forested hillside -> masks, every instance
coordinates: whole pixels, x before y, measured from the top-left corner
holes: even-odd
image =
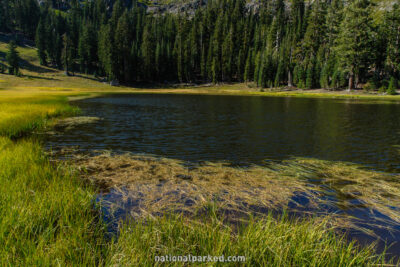
[[[196,9],[194,14],[180,13],[155,14],[146,12],[146,6],[133,1],[117,1],[110,6],[110,1],[99,0],[83,2],[71,1],[67,10],[63,11],[45,3],[39,6],[36,0],[3,0],[0,10],[0,31],[14,33],[18,31],[35,40],[41,64],[65,69],[67,73],[82,72],[89,73],[126,83],[141,81],[218,82],[253,82],[262,87],[295,86],[301,88],[356,88],[377,89],[396,88],[400,73],[400,7],[397,3],[382,10],[379,19],[375,15],[376,5],[369,0],[343,0],[315,1],[293,0],[262,1],[256,11],[249,9],[244,0],[212,0],[203,8]]]

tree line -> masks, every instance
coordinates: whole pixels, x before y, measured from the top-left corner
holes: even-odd
[[[18,30],[35,39],[41,64],[65,69],[67,73],[84,72],[127,83],[140,81],[219,82],[253,82],[262,87],[295,86],[301,88],[361,88],[371,89],[384,88],[393,93],[400,78],[400,7],[397,3],[391,9],[381,12],[383,16],[373,17],[375,6],[370,0],[316,0],[312,2],[301,0],[262,0],[258,10],[247,9],[245,0],[210,0],[206,7],[197,9],[194,14],[148,14],[144,6],[134,1],[115,1],[111,7],[103,0],[81,2],[74,0],[70,2],[71,8],[66,12],[52,8],[52,2],[39,7],[34,0],[3,0],[7,3],[0,8],[0,31]],[[16,6],[22,7],[17,13]]]

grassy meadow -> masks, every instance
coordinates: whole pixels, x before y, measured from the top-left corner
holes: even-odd
[[[276,217],[268,216],[261,219],[250,218],[240,228],[224,224],[213,208],[209,208],[202,220],[176,215],[160,217],[147,217],[142,220],[122,222],[119,234],[110,238],[98,207],[94,204],[97,191],[96,185],[80,177],[79,169],[67,163],[53,163],[40,144],[30,134],[52,126],[57,118],[77,114],[78,110],[68,104],[68,98],[82,97],[92,94],[111,92],[229,93],[234,94],[274,95],[287,93],[260,92],[250,89],[243,91],[243,85],[230,85],[218,87],[169,89],[136,89],[125,87],[114,88],[99,82],[88,76],[66,77],[61,71],[39,66],[32,48],[18,48],[24,63],[21,78],[0,73],[0,264],[9,266],[153,266],[155,255],[210,255],[214,256],[229,255],[246,256],[246,262],[240,264],[231,262],[225,264],[233,266],[370,266],[390,264],[382,254],[375,254],[374,247],[360,248],[354,243],[349,243],[344,236],[337,235],[328,218],[294,219],[287,216]],[[191,265],[186,263],[169,263],[175,266]],[[204,265],[219,266],[223,263],[204,263]],[[0,51],[5,52],[5,44],[0,42]],[[321,97],[336,97],[321,92]],[[304,93],[293,93],[293,96],[304,96]],[[382,188],[386,189],[387,184],[382,183]],[[382,190],[382,198],[387,193]],[[389,99],[399,97],[383,97]],[[366,196],[371,192],[365,191]]]

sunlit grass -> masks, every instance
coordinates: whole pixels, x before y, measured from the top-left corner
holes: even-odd
[[[368,266],[379,265],[385,262],[382,255],[373,256],[373,250],[372,246],[360,250],[354,243],[348,243],[345,239],[336,237],[329,227],[328,219],[322,221],[312,220],[305,221],[297,220],[289,220],[287,216],[276,219],[271,216],[259,221],[252,220],[245,226],[241,227],[238,231],[225,225],[211,214],[206,216],[210,221],[206,222],[190,221],[180,217],[166,217],[159,219],[148,219],[144,223],[133,222],[123,225],[120,232],[118,241],[112,245],[110,257],[108,264],[112,266],[155,266],[155,256],[191,256],[222,256],[226,259],[230,256],[246,256],[246,262],[240,264],[236,262],[224,263],[202,262],[203,266],[332,266]],[[181,262],[167,262],[166,266],[186,266]],[[202,264],[198,262],[194,265]]]
[[[48,266],[61,265],[61,266],[78,264],[95,266],[97,263],[101,263],[104,243],[102,226],[93,208],[94,191],[90,188],[83,185],[70,169],[53,167],[44,155],[39,144],[30,140],[22,141],[15,143],[4,137],[0,137],[0,262],[5,266]]]
[[[57,96],[50,97],[50,96],[24,96],[20,94],[15,95],[0,96],[0,135],[11,137],[17,137],[42,128],[48,123],[50,119],[62,115],[73,114],[77,112],[77,109],[67,105],[67,100],[65,97]]]

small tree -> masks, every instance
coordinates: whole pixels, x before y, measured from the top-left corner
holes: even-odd
[[[397,82],[395,78],[393,77],[391,77],[387,91],[387,94],[391,95],[395,95],[396,94],[397,86]]]
[[[20,60],[19,55],[16,49],[17,47],[15,41],[11,41],[8,46],[8,52],[7,50],[6,60],[9,66],[9,73],[11,74],[18,75],[19,73],[19,62]]]

